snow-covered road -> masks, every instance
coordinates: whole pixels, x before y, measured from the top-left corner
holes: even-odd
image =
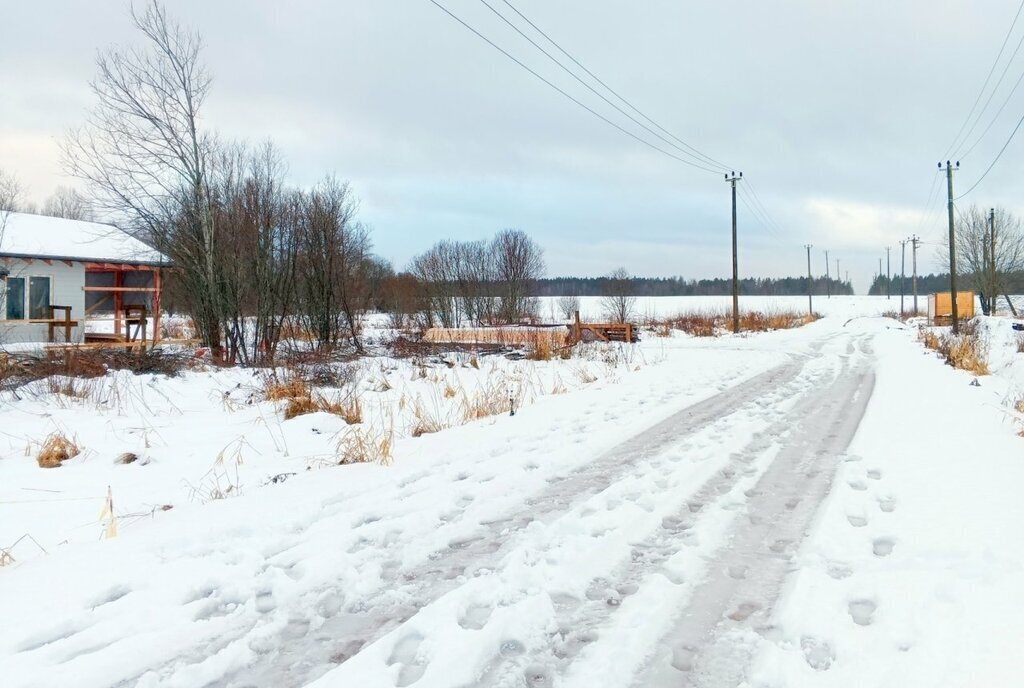
[[[118,541],[77,545],[1,573],[0,602],[20,624],[0,626],[0,665],[14,686],[294,686],[382,688],[726,686],[853,686],[876,665],[876,686],[890,666],[903,666],[902,685],[941,685],[934,675],[916,684],[912,678],[947,646],[926,599],[914,607],[931,624],[912,633],[885,623],[908,612],[890,599],[879,623],[879,580],[912,581],[922,563],[939,557],[923,532],[947,515],[926,500],[963,488],[988,495],[992,512],[1016,508],[1013,494],[951,462],[929,462],[947,444],[962,453],[969,444],[945,437],[904,444],[901,404],[909,381],[928,391],[915,401],[919,413],[950,425],[941,408],[958,408],[991,434],[991,462],[1013,481],[1024,476],[1011,454],[1019,441],[990,406],[1003,388],[969,388],[964,374],[939,365],[896,322],[877,319],[827,319],[798,331],[704,343],[690,341],[620,383],[544,399],[516,414],[402,442],[392,468],[361,466],[309,473],[252,495],[175,512]],[[928,573],[939,590],[988,601],[1023,598],[1013,588],[960,585],[958,563]],[[954,563],[990,561],[969,548],[993,546],[990,531],[975,528],[963,542],[946,532]],[[1024,554],[1011,546],[996,570],[1019,571]],[[991,611],[967,622],[1008,621]],[[925,594],[905,581],[907,599]],[[918,644],[932,654],[907,652]]]
[[[812,342],[806,353],[678,412],[549,485],[517,509],[405,575],[415,590],[412,606],[402,609],[369,603],[367,611],[335,617],[319,630],[333,641],[325,647],[305,644],[284,663],[278,655],[231,677],[227,685],[258,684],[276,664],[275,682],[293,679],[295,665],[319,664],[339,645],[356,654],[315,685],[549,686],[640,685],[735,685],[745,666],[742,647],[728,640],[735,626],[761,624],[781,586],[787,555],[797,547],[858,422],[870,393],[872,379],[864,335],[831,332]]]

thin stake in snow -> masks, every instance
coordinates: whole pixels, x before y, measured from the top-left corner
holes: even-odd
[[[118,533],[116,517],[114,510],[112,496],[112,488],[108,486],[107,495],[99,517],[101,521],[108,519],[106,527],[104,531],[103,538],[110,539],[116,537]]]

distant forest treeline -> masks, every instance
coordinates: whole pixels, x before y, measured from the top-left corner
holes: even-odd
[[[661,278],[647,278],[635,277],[630,280],[632,296],[709,296],[730,295],[732,291],[732,280],[727,278],[703,279],[686,279],[681,277]],[[603,296],[609,293],[609,277],[557,277],[536,280],[536,295],[541,296]],[[780,296],[807,294],[807,277],[787,277],[783,278],[745,278],[740,280],[739,289],[741,295]],[[829,285],[832,294],[853,295],[851,284],[832,279],[826,284],[826,278],[814,278],[812,294],[826,294]]]
[[[929,294],[939,292],[949,291],[950,284],[948,273],[917,275],[917,294]],[[1006,291],[1011,294],[1019,294],[1024,293],[1024,273],[1018,272],[1000,275],[1006,287]],[[966,290],[979,292],[978,286],[974,284],[971,274],[962,274],[958,272],[958,290]],[[869,289],[869,295],[885,295],[887,286],[885,276],[878,276]],[[898,275],[891,278],[891,294],[900,294],[900,279]],[[912,277],[908,273],[904,282],[904,293],[911,294],[913,289]]]

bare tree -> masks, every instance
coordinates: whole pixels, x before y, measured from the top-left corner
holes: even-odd
[[[69,134],[62,147],[67,170],[87,182],[96,208],[110,213],[118,224],[145,239],[170,256],[178,268],[203,342],[220,352],[224,304],[217,255],[219,238],[209,195],[209,168],[215,145],[214,137],[202,130],[200,113],[210,88],[210,79],[200,59],[202,44],[199,35],[174,22],[156,0],[140,12],[132,10],[132,21],[144,40],[142,47],[111,49],[97,58],[98,75],[90,84],[97,103],[85,127]]]
[[[253,152],[242,146],[231,146],[218,156],[211,195],[218,231],[228,238],[220,243],[219,260],[224,264],[218,268],[222,278],[226,320],[223,325],[228,352],[233,361],[236,356],[245,364],[266,364],[274,359],[285,321],[293,309],[298,244],[293,196],[284,190],[283,179],[284,166],[277,151],[268,143]]]
[[[630,274],[624,267],[620,267],[609,274],[605,281],[601,303],[602,309],[605,315],[611,322],[620,323],[625,323],[632,317],[637,298],[634,294],[634,285]]]
[[[58,186],[53,194],[44,202],[41,213],[47,216],[75,220],[92,221],[94,216],[87,200],[77,190],[64,186]]]
[[[579,295],[574,294],[560,296],[557,301],[558,310],[564,318],[568,320],[572,320],[580,309],[581,303]]]
[[[994,208],[994,234],[990,231],[992,227],[988,213],[973,204],[966,212],[960,214],[956,229],[956,255],[959,273],[967,277],[967,284],[981,293],[993,304],[999,293],[1006,293],[1006,275],[1024,270],[1024,227],[1019,219],[1004,208]],[[948,265],[948,238],[939,250],[939,258]],[[992,257],[994,244],[994,262]]]
[[[300,278],[298,283],[299,312],[322,349],[331,350],[347,335],[357,350],[364,351],[359,336],[359,317],[369,308],[371,280],[370,241],[369,232],[365,226],[355,221],[357,204],[347,184],[329,177],[302,198],[298,229]]]
[[[536,281],[543,276],[545,269],[542,249],[522,230],[512,229],[504,229],[497,234],[492,243],[495,265],[495,276],[500,299],[498,307],[499,316],[506,322],[511,323],[536,315],[537,300],[534,294]]]
[[[13,174],[7,173],[0,169],[0,247],[2,247],[4,234],[10,213],[17,211],[21,202],[23,190],[19,181]]]

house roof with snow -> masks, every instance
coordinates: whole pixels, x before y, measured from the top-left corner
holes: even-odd
[[[155,265],[169,265],[169,259],[148,245],[111,225],[13,212],[8,215],[5,229],[0,236],[0,257],[34,258]]]

